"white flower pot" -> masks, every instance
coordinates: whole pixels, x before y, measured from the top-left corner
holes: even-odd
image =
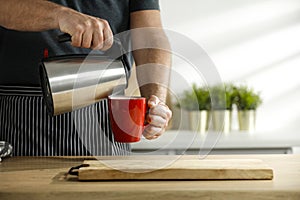
[[[211,114],[212,116],[211,111],[207,111],[207,115],[206,126],[206,131],[208,131],[208,130],[212,125],[211,126],[212,122],[212,118]]]
[[[189,124],[190,130],[195,131],[201,133],[205,133],[206,131],[207,117],[207,113],[209,113],[205,110],[202,110],[198,111],[189,111]]]
[[[239,130],[243,131],[247,131],[251,132],[255,130],[256,116],[256,111],[254,110],[239,110],[238,113],[239,126]]]
[[[212,127],[214,131],[223,131],[221,132],[227,133],[231,131],[231,121],[232,115],[230,110],[213,110],[212,112],[211,110],[212,118]]]

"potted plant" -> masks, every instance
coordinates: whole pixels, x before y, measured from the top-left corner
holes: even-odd
[[[231,131],[231,125],[232,115],[231,111],[232,111],[233,100],[232,98],[233,88],[232,84],[225,84],[223,85],[217,85],[213,87],[212,87],[211,91],[212,105],[211,112],[212,116],[212,120],[213,130],[216,131],[222,131],[225,133],[227,133]]]
[[[236,87],[234,88],[233,99],[233,100],[237,106],[238,112],[239,129],[243,131],[254,131],[255,127],[256,119],[256,112],[257,108],[261,105],[262,101],[262,100],[259,93],[256,93],[253,89],[248,87],[249,86],[241,85],[243,86]]]
[[[192,90],[187,90],[183,92],[183,95],[181,99],[180,98],[180,103],[177,104],[177,107],[181,107],[183,109],[188,111],[189,125],[189,129],[200,133],[204,133],[206,131],[207,117],[208,110],[210,109],[210,99],[209,92],[206,88],[202,87],[199,87],[194,84],[193,83]]]

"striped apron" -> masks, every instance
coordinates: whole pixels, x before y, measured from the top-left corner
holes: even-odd
[[[20,87],[0,86],[0,140],[9,142],[13,147],[13,155],[18,156],[64,156],[117,155],[126,155],[130,154],[130,145],[128,144],[115,142],[110,127],[109,121],[107,100],[103,100],[93,105],[68,113],[52,117],[48,115],[46,109],[40,88],[36,87]]]

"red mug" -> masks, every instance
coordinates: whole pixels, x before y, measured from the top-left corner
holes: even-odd
[[[145,127],[145,118],[147,107],[146,102],[146,98],[142,97],[137,97],[115,96],[108,96],[109,110],[110,122],[114,138],[118,142],[129,143],[134,142],[138,142],[140,139]]]

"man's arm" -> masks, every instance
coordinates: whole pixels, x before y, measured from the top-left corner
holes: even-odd
[[[141,85],[140,89],[142,96],[143,96],[149,99],[151,95],[155,95],[160,98],[161,101],[165,102],[166,100],[167,90],[166,86],[168,86],[169,80],[169,69],[171,65],[170,45],[166,36],[162,28],[160,13],[158,10],[147,10],[143,11],[133,12],[131,15],[131,29],[136,29],[132,31],[132,36],[133,48],[149,47],[158,47],[156,48],[149,48],[141,49],[133,51],[134,58],[137,68],[137,77],[138,81]],[[149,83],[150,84],[143,84],[141,83]]]
[[[22,31],[40,31],[59,28],[58,21],[58,13],[60,12],[61,6],[48,1],[40,0],[0,0],[0,23],[4,28]]]
[[[112,32],[107,21],[102,19],[80,13],[74,10],[45,0],[0,0],[0,25],[8,29],[20,31],[41,31],[53,29],[59,29],[63,32],[68,33],[72,36],[72,46],[105,50],[107,50],[112,44]]]
[[[146,10],[144,11],[139,11],[131,13],[130,28],[133,29],[131,33],[132,37],[133,54],[136,65],[137,74],[137,78],[140,88],[141,96],[148,98],[148,104],[150,108],[149,113],[147,118],[149,125],[145,130],[143,134],[147,139],[154,139],[160,136],[165,130],[172,115],[172,113],[165,103],[166,101],[168,85],[169,85],[171,61],[170,46],[167,38],[162,28],[160,13],[158,10]]]

